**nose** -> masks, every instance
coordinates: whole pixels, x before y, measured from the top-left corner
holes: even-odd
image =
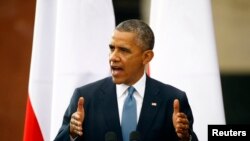
[[[112,53],[111,51],[109,57],[110,62],[115,62],[120,61],[120,58],[118,53],[115,49]]]

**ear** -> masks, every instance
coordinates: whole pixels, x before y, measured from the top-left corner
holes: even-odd
[[[149,63],[152,59],[154,55],[154,52],[151,50],[146,50],[145,52],[144,50],[143,56],[142,60],[143,58],[143,64],[145,65]]]

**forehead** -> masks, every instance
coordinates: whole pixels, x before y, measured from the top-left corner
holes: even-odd
[[[136,34],[132,32],[128,32],[115,30],[113,33],[112,38],[113,41],[117,41],[130,42],[135,42],[136,40]]]
[[[118,47],[123,47],[133,49],[131,48],[135,49],[139,47],[138,44],[139,46],[136,33],[124,31],[120,31],[116,30],[113,33],[113,34],[110,45]]]

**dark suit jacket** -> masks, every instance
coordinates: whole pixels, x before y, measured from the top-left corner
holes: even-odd
[[[79,97],[83,96],[85,100],[84,108],[85,110],[85,117],[83,125],[83,136],[77,138],[76,140],[89,141],[105,141],[105,134],[110,131],[115,132],[118,138],[118,141],[122,141],[122,135],[119,118],[117,98],[116,91],[116,85],[112,81],[112,77],[108,77],[98,81],[81,87],[76,89],[72,97],[70,104],[67,109],[64,116],[62,126],[59,131],[55,139],[57,141],[69,141],[69,124],[71,116],[76,110]],[[176,98],[180,100],[181,112],[184,112],[188,117],[190,124],[190,132],[192,136],[192,140],[194,141],[198,140],[195,134],[192,129],[193,121],[193,117],[192,112],[187,99],[186,94],[182,91],[169,85],[164,84],[147,76],[146,81],[146,86],[144,98],[140,116],[138,121],[137,130],[140,134],[141,138],[141,141],[177,141],[178,139],[175,130],[173,126],[172,118],[173,110],[173,102]],[[152,103],[157,103],[157,105],[153,107]]]

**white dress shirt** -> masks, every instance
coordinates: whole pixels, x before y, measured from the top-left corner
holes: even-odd
[[[137,122],[138,122],[142,106],[142,104],[144,96],[146,81],[146,75],[144,72],[144,74],[140,79],[140,80],[136,82],[133,86],[136,90],[133,95],[134,95],[136,101],[137,111]],[[117,98],[118,104],[119,116],[120,122],[121,124],[121,121],[123,109],[124,102],[128,94],[128,92],[127,90],[129,86],[124,84],[117,84],[116,87]]]

